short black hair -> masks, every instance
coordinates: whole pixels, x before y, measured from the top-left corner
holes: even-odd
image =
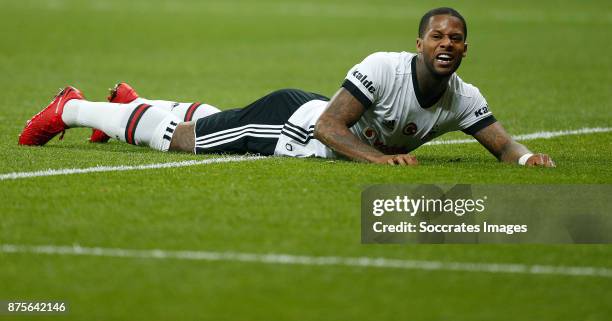
[[[419,38],[423,38],[426,29],[430,19],[432,16],[443,15],[448,15],[456,17],[461,20],[462,24],[463,24],[464,38],[467,39],[467,25],[465,20],[461,14],[453,8],[447,7],[439,7],[441,8],[436,8],[429,11],[420,19],[418,34]]]

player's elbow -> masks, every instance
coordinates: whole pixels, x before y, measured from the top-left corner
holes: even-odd
[[[327,114],[324,112],[315,124],[314,132],[313,134],[314,138],[320,141],[325,144],[331,143],[339,135],[350,134],[349,127],[343,120]]]
[[[325,131],[325,120],[321,118],[319,118],[315,124],[314,131],[313,136],[314,134],[314,138],[320,141],[324,141]]]
[[[329,140],[329,138],[338,127],[343,125],[331,117],[329,117],[324,114],[316,122],[313,135],[314,135],[314,138],[326,144]]]

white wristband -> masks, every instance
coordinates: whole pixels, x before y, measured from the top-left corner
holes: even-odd
[[[528,153],[523,155],[518,159],[518,164],[524,166],[529,158],[534,155],[532,153]]]

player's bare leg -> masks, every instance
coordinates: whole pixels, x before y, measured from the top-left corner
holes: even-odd
[[[190,122],[184,122],[179,124],[176,128],[169,147],[169,151],[179,151],[193,153],[195,146],[195,120]]]

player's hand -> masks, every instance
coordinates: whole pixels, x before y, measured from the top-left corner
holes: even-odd
[[[534,154],[526,161],[525,165],[527,166],[534,167],[534,166],[541,167],[556,167],[555,163],[554,162],[550,157],[549,155],[545,154]]]
[[[418,165],[417,158],[409,154],[397,154],[395,155],[384,155],[377,158],[373,163],[381,164],[394,165],[411,166]]]

